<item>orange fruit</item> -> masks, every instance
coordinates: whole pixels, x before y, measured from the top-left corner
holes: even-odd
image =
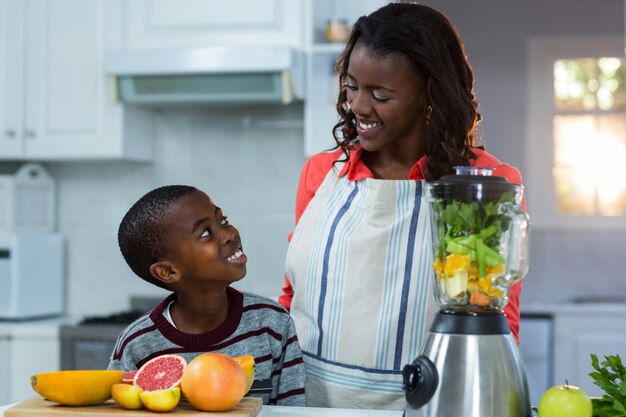
[[[255,361],[253,356],[247,355],[245,356],[241,356],[233,358],[241,367],[245,374],[247,383],[246,390],[244,395],[248,393],[254,381],[255,365]]]
[[[194,408],[204,411],[227,411],[235,407],[241,400],[246,393],[247,381],[243,369],[233,358],[224,354],[208,352],[199,355],[189,362],[183,373],[181,384],[182,394]]]
[[[461,270],[469,270],[470,260],[470,256],[463,254],[451,254],[446,257],[444,271],[447,276],[452,276],[456,271]]]
[[[491,301],[490,297],[480,292],[475,292],[471,294],[470,300],[470,304],[471,304],[483,307],[490,305]]]

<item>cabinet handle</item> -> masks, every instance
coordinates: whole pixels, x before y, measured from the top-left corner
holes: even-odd
[[[30,139],[37,137],[34,130],[27,129],[29,130],[26,130],[26,137]]]
[[[5,136],[10,139],[14,139],[16,136],[16,131],[12,129],[9,129],[5,131]]]

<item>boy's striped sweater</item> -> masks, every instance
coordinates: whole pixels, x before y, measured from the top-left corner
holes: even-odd
[[[159,355],[176,353],[184,357],[188,362],[198,355],[205,352],[218,352],[227,354],[232,357],[250,355],[255,358],[255,380],[271,379],[273,387],[272,394],[262,394],[264,404],[291,405],[304,406],[304,388],[305,374],[302,356],[293,321],[285,309],[279,304],[267,298],[252,294],[240,292],[229,287],[230,310],[226,321],[211,332],[200,334],[190,334],[181,332],[166,319],[164,312],[171,302],[176,300],[176,295],[172,294],[163,300],[160,304],[128,326],[119,336],[107,368],[127,371],[137,369],[149,360]]]

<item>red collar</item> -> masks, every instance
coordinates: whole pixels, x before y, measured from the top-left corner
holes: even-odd
[[[374,175],[361,159],[361,156],[363,151],[360,145],[357,144],[350,152],[349,159],[345,164],[339,175],[341,177],[347,174],[349,181],[355,181],[367,178],[373,178]],[[413,180],[420,180],[424,179],[424,174],[426,159],[425,155],[416,162],[416,163],[410,170],[408,179]]]

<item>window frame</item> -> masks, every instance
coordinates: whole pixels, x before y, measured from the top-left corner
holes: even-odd
[[[527,210],[531,217],[533,228],[545,230],[626,230],[626,215],[608,217],[596,215],[584,215],[562,214],[557,211],[556,193],[552,173],[554,158],[554,142],[553,119],[557,113],[554,106],[554,61],[561,59],[576,59],[592,57],[617,57],[624,56],[624,37],[620,36],[599,37],[537,38],[530,41],[529,48],[529,67],[527,109],[527,134],[525,144],[525,166],[524,179]],[[595,110],[579,114],[599,114]],[[622,111],[625,118],[626,111]]]

